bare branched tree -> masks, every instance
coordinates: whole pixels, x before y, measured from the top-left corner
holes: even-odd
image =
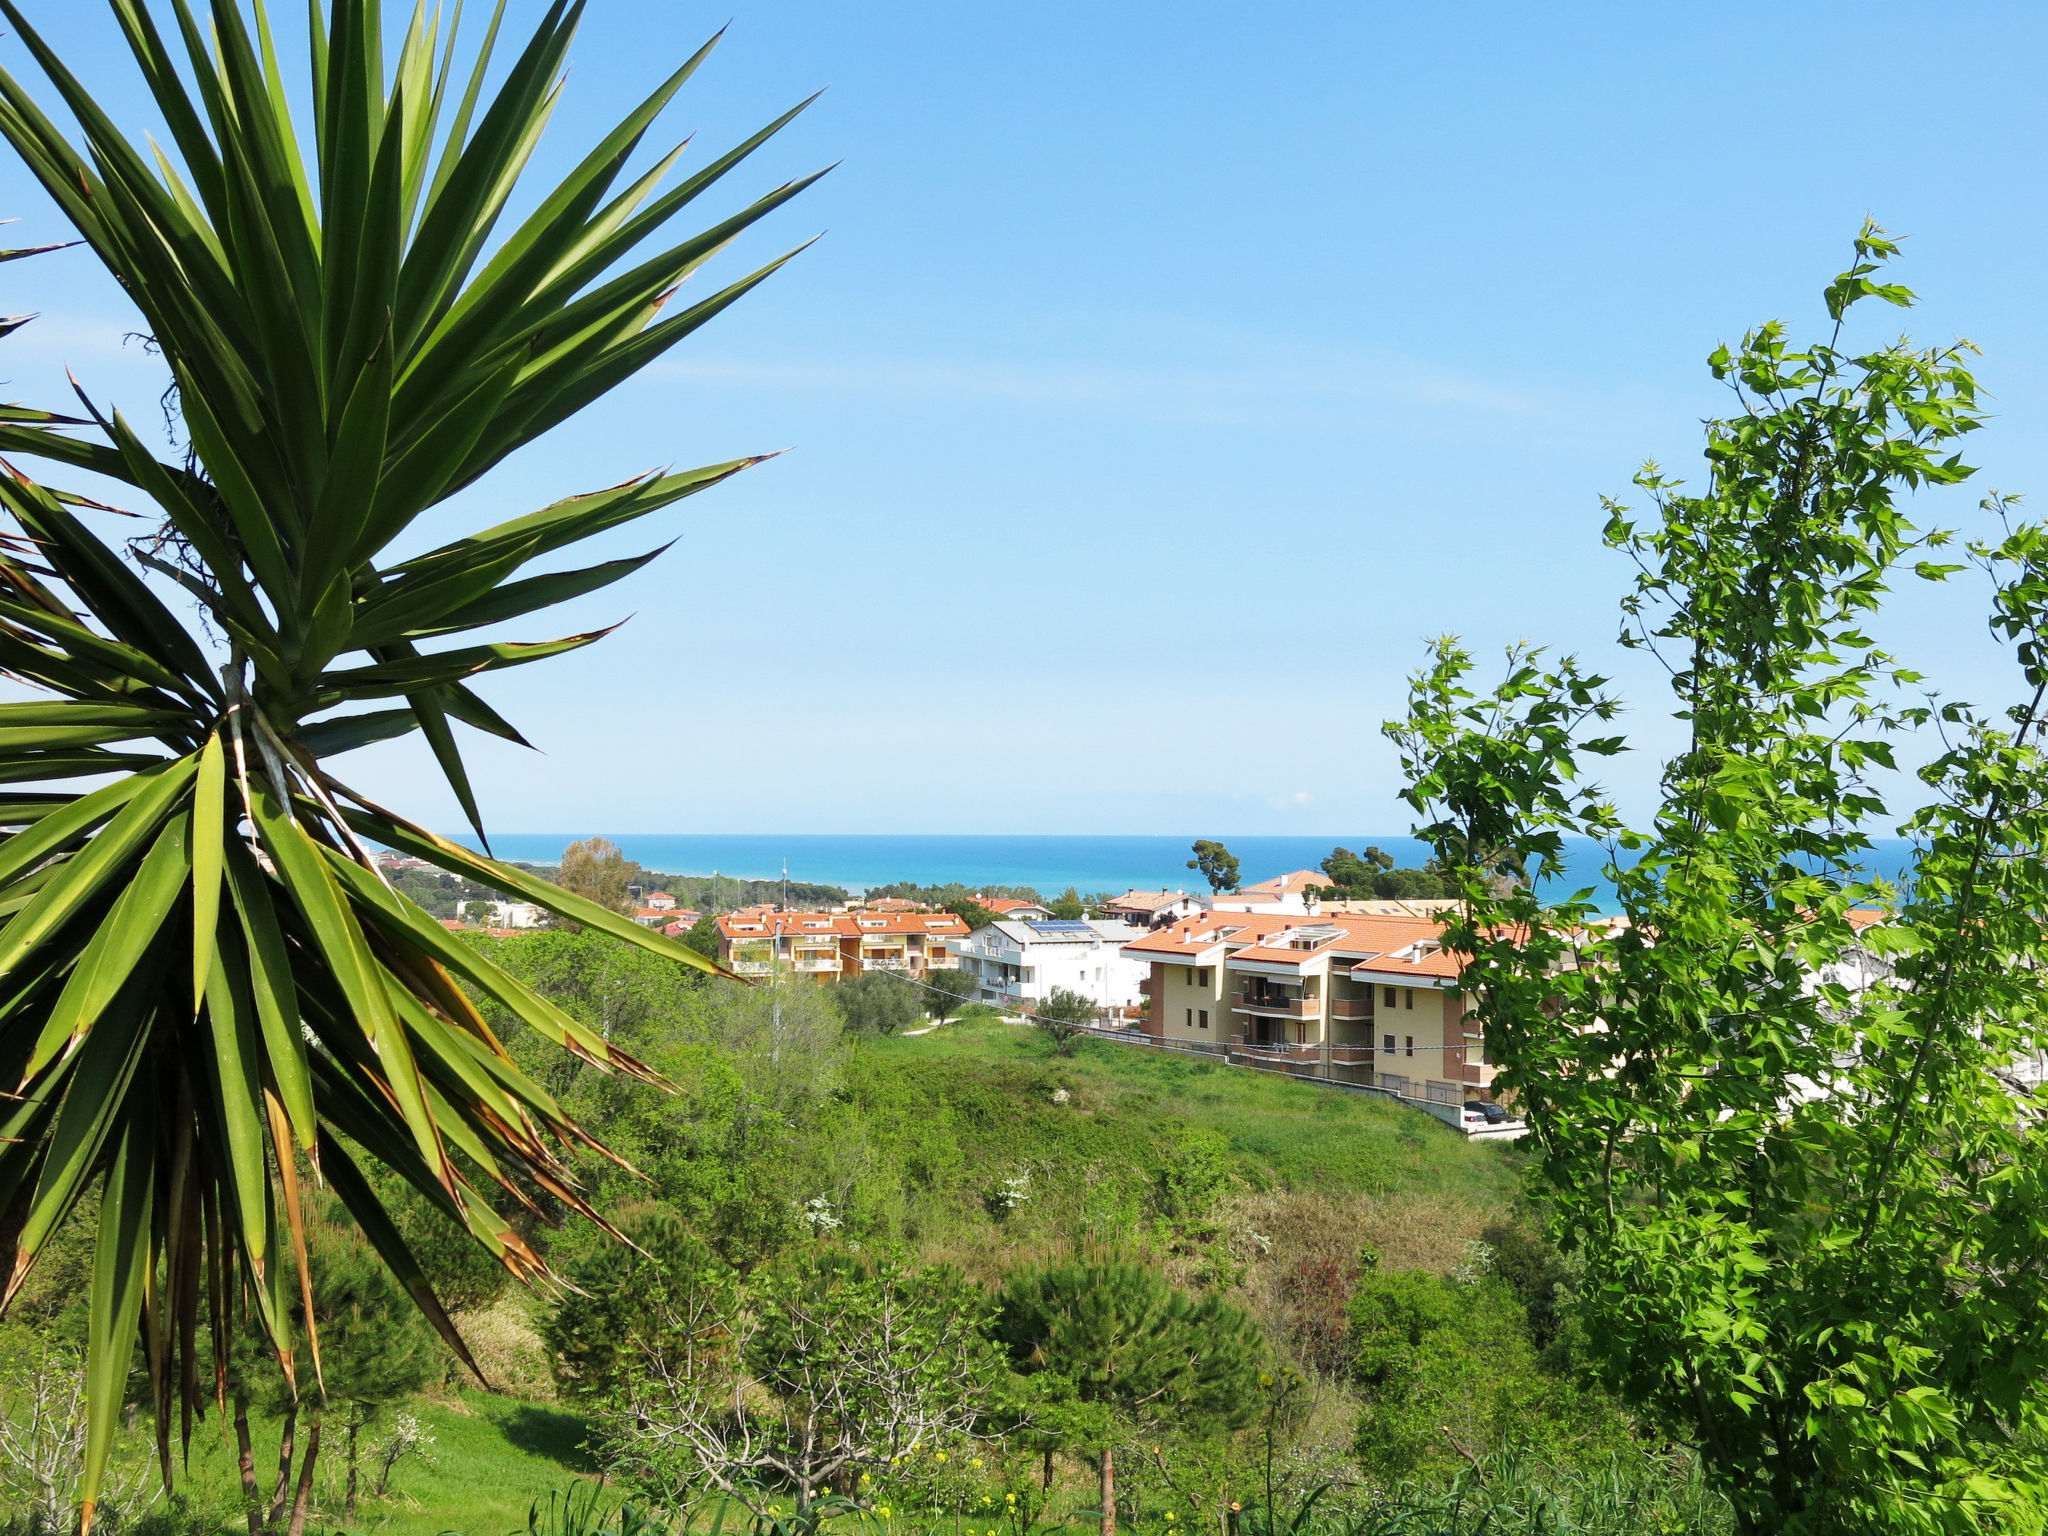
[[[935,1442],[973,1434],[992,1397],[1000,1370],[981,1328],[990,1304],[981,1293],[943,1270],[909,1273],[897,1267],[816,1255],[743,1284],[736,1277],[704,1276],[694,1287],[665,1290],[655,1304],[664,1314],[641,1334],[642,1347],[604,1424],[621,1468],[658,1485],[678,1504],[700,1490],[727,1495],[764,1519],[777,1498],[793,1498],[799,1520],[809,1516],[822,1496],[856,1490],[858,1474]]]

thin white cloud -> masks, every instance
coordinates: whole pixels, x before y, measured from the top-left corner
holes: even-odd
[[[1394,355],[1331,356],[1315,347],[1266,344],[1207,350],[1210,360],[1198,363],[1095,361],[1041,363],[990,358],[872,356],[818,360],[763,361],[718,354],[683,355],[656,365],[649,373],[688,385],[951,402],[982,401],[1085,411],[1137,420],[1202,425],[1286,425],[1348,429],[1434,418],[1530,425],[1582,409],[1586,402],[1561,388],[1524,386],[1471,377]]]

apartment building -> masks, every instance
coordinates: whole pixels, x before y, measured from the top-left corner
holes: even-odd
[[[1141,988],[1149,970],[1146,962],[1128,959],[1122,946],[1132,930],[1120,921],[1051,920],[1001,921],[984,926],[949,946],[959,967],[980,980],[979,1000],[1026,1012],[1059,986],[1095,1000],[1104,1018],[1119,1018],[1142,1001]]]
[[[799,912],[752,908],[718,917],[718,962],[741,976],[787,972],[830,983],[865,970],[890,970],[918,980],[929,970],[951,966],[948,940],[965,937],[969,931],[964,921],[949,913]]]
[[[1445,1105],[1490,1098],[1494,1072],[1458,987],[1461,965],[1439,942],[1440,925],[1430,917],[1215,910],[1189,917],[1124,945],[1123,956],[1149,966],[1145,1031],[1161,1042],[1202,1047],[1310,1076],[1377,1086]]]

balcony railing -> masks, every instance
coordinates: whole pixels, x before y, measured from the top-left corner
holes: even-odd
[[[1372,1020],[1375,1016],[1374,1003],[1369,999],[1354,999],[1334,998],[1328,1002],[1329,1017],[1340,1020]]]
[[[843,968],[840,960],[836,957],[825,959],[799,959],[794,968],[800,972],[813,973],[836,972]]]
[[[1321,999],[1317,997],[1292,997],[1271,993],[1263,995],[1247,991],[1233,993],[1233,1007],[1236,1011],[1301,1019],[1321,1017]]]
[[[769,974],[773,967],[773,962],[769,960],[747,959],[735,959],[729,962],[730,969],[739,974],[748,975]]]
[[[1231,1054],[1275,1062],[1300,1063],[1312,1063],[1320,1060],[1322,1047],[1315,1043],[1261,1042],[1247,1039],[1244,1035],[1233,1035],[1230,1045]]]

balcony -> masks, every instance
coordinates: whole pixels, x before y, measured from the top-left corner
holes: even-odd
[[[1371,1020],[1375,1017],[1374,1002],[1369,998],[1335,998],[1328,1003],[1329,1015],[1334,1020],[1360,1021]]]
[[[1293,1068],[1310,1067],[1320,1062],[1322,1051],[1320,1044],[1267,1043],[1252,1041],[1241,1035],[1232,1035],[1228,1052],[1232,1059],[1243,1059],[1252,1063]]]
[[[751,959],[735,959],[727,963],[730,970],[741,975],[767,975],[773,970],[773,962],[769,960]]]
[[[1233,1009],[1240,1012],[1297,1019],[1321,1018],[1321,999],[1317,997],[1290,997],[1275,993],[1259,994],[1247,991],[1233,993]]]
[[[838,972],[843,968],[840,959],[836,957],[815,958],[800,956],[795,964],[794,969],[804,973],[819,973]]]

